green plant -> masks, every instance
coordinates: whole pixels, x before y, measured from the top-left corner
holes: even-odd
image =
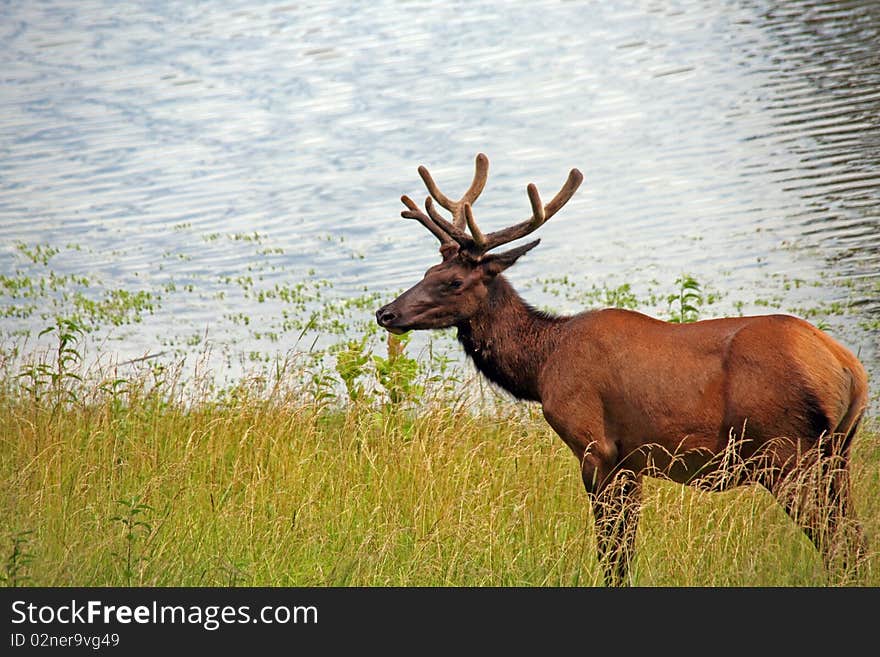
[[[411,334],[396,335],[389,333],[387,340],[387,358],[374,355],[373,360],[378,382],[385,389],[392,404],[397,404],[416,399],[421,393],[421,387],[415,383],[419,368],[416,360],[405,355],[405,348],[411,338]]]
[[[49,388],[55,396],[56,404],[64,400],[76,401],[77,397],[75,390],[65,385],[69,378],[79,382],[83,378],[71,369],[81,364],[83,359],[79,347],[79,342],[84,333],[83,327],[74,320],[58,317],[55,324],[45,328],[39,333],[39,337],[55,332],[57,339],[54,356],[54,364],[46,362],[31,362],[22,369],[18,376],[20,380],[29,380],[31,385],[22,385],[36,399],[40,399],[45,388]]]
[[[605,301],[605,305],[611,307],[630,309],[635,309],[639,306],[639,301],[632,289],[630,283],[625,283],[613,288],[604,287]]]
[[[121,562],[126,586],[131,586],[136,564],[144,559],[143,554],[138,554],[138,540],[145,535],[149,535],[152,531],[152,526],[146,519],[153,510],[150,506],[140,502],[138,497],[133,497],[127,500],[117,500],[117,504],[122,507],[122,511],[119,515],[113,516],[110,520],[120,523],[124,531],[124,550],[120,552],[111,552],[112,556]]]
[[[357,401],[364,398],[365,394],[364,386],[358,380],[367,372],[367,366],[370,361],[370,351],[367,344],[370,335],[365,335],[359,340],[349,340],[335,348],[335,368],[346,388],[350,401]]]
[[[670,315],[669,321],[675,323],[689,323],[696,322],[699,318],[699,307],[703,305],[704,299],[700,284],[695,278],[688,274],[684,274],[675,279],[677,291],[667,296],[667,301],[669,305]]]
[[[15,587],[23,585],[32,579],[24,572],[29,564],[33,561],[34,555],[26,549],[29,541],[29,535],[34,532],[31,530],[17,532],[12,538],[12,550],[7,557],[5,565],[4,572],[0,577],[9,587]]]

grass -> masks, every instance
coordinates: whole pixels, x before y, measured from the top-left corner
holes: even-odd
[[[69,377],[57,363],[32,364],[23,377],[7,369],[0,386],[0,542],[4,581],[16,585],[65,586],[141,585],[368,586],[540,586],[601,585],[590,512],[575,459],[541,418],[538,406],[512,403],[488,393],[475,405],[460,390],[478,388],[479,382],[449,385],[431,376],[388,391],[358,392],[355,401],[316,387],[299,360],[271,364],[223,390],[198,377],[185,380],[174,370],[144,363],[82,371],[81,358],[66,361],[77,373]],[[880,584],[880,434],[869,425],[856,437],[853,453],[854,498],[869,539],[870,561],[856,580],[827,575],[812,545],[765,491],[750,486],[713,494],[651,479],[647,485],[633,571],[634,583],[644,586],[811,586]],[[388,367],[392,354],[376,367]]]

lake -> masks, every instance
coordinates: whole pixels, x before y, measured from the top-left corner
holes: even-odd
[[[829,330],[877,372],[880,315],[880,2],[629,0],[597,2],[292,2],[137,3],[53,0],[0,5],[0,328],[8,340],[31,339],[59,313],[92,317],[99,349],[123,359],[211,348],[230,372],[277,353],[335,339],[331,324],[306,321],[327,308],[367,327],[373,309],[416,281],[438,258],[435,240],[423,227],[399,217],[401,194],[425,197],[417,166],[424,163],[447,194],[458,198],[470,181],[475,154],[485,152],[491,161],[489,182],[474,212],[485,231],[527,218],[526,183],[535,182],[548,200],[576,166],[586,178],[573,200],[538,233],[543,243],[509,272],[516,287],[534,304],[570,313],[625,285],[645,311],[664,316],[682,275],[699,281],[704,299],[701,316],[778,312],[799,314]]]

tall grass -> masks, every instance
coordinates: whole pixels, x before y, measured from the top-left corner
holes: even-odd
[[[327,585],[463,585],[538,586],[601,585],[590,512],[575,459],[541,418],[538,406],[512,403],[490,391],[472,402],[478,379],[445,385],[451,379],[426,376],[416,382],[408,362],[395,371],[400,345],[385,358],[376,357],[375,370],[385,383],[402,378],[384,396],[348,386],[336,395],[318,384],[298,359],[268,365],[230,388],[219,389],[201,375],[183,378],[178,369],[141,364],[84,370],[70,352],[12,370],[7,364],[0,389],[0,539],[4,580],[12,585],[220,585],[290,586]],[[877,533],[880,528],[880,442],[877,431],[867,426],[856,439],[853,454],[854,500],[869,537],[869,559],[859,578],[843,581],[826,572],[812,545],[766,492],[750,486],[713,494],[651,479],[646,486],[632,575],[635,584],[649,586],[880,585]],[[369,368],[369,360],[349,357],[344,367]]]

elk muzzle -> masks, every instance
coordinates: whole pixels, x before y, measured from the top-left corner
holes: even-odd
[[[400,318],[399,313],[393,309],[394,301],[382,307],[376,311],[376,319],[379,326],[395,334],[401,334],[405,332],[405,330],[394,325]]]

